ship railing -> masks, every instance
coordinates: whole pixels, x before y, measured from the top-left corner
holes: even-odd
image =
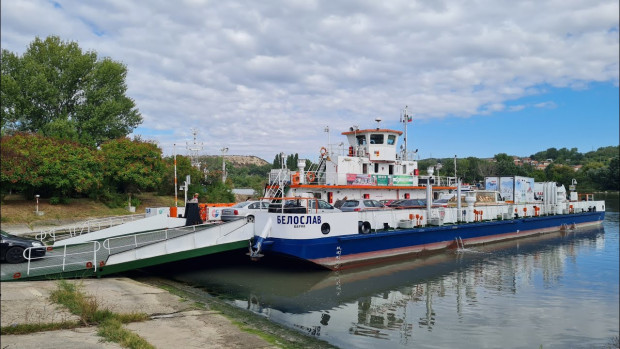
[[[93,241],[72,245],[65,245],[61,247],[46,246],[46,255],[41,257],[32,256],[35,254],[33,250],[41,249],[41,247],[30,247],[24,250],[23,255],[27,262],[26,275],[31,276],[43,275],[48,274],[93,269],[95,272],[100,265],[97,261],[98,259],[105,260],[108,255],[102,256],[99,252],[101,247],[101,243],[97,241]],[[14,275],[13,278],[19,278]]]
[[[273,197],[284,196],[284,187],[290,184],[292,179],[291,170],[284,168],[280,169],[272,169],[269,175],[268,187],[266,188],[264,196]]]
[[[334,185],[341,179],[338,172],[328,172],[324,170],[317,169],[316,165],[303,172],[303,184]],[[298,171],[294,172],[287,169],[281,170],[272,170],[269,179],[270,186],[276,188],[280,188],[284,185],[291,184],[299,184],[302,179],[298,178],[302,174]],[[429,179],[433,186],[451,187],[456,188],[458,184],[458,178],[450,176],[418,176],[418,186],[425,186]],[[266,191],[265,196],[277,196],[272,192]],[[367,174],[368,179],[372,178],[372,174]],[[374,185],[370,183],[364,183],[360,185]],[[395,176],[393,175],[380,175],[383,176]]]
[[[145,218],[145,214],[134,214],[132,215],[116,216],[94,219],[69,225],[50,228],[43,230],[36,234],[36,239],[42,241],[49,237],[52,241],[61,240],[67,238],[78,236],[129,222],[136,220]]]
[[[419,185],[426,186],[429,180],[433,186],[439,186],[456,187],[458,184],[458,178],[449,176],[425,176],[421,175],[419,178]]]
[[[291,212],[292,209],[297,208],[302,208],[306,211],[302,213],[318,213],[319,205],[319,199],[312,197],[264,197],[259,200],[269,200],[271,203],[269,210],[270,213],[273,209],[271,205],[276,205],[281,204],[277,207],[277,211],[281,213],[298,213],[296,212]],[[294,204],[290,206],[286,206],[287,203],[291,203]],[[314,202],[314,209],[312,206],[311,202]],[[301,203],[305,203],[305,205]]]
[[[24,250],[23,256],[27,262],[25,270],[22,263],[3,266],[2,279],[9,278],[16,279],[22,277],[22,273],[33,277],[50,274],[73,272],[95,272],[104,265],[111,254],[132,250],[151,244],[171,239],[196,232],[203,227],[207,228],[214,225],[208,223],[202,225],[158,230],[128,235],[107,239],[102,242],[93,241],[77,244],[58,246],[30,247]],[[37,257],[34,251],[45,247],[46,251],[45,256]]]
[[[139,248],[148,245],[196,232],[198,227],[208,227],[213,225],[211,224],[203,224],[196,226],[196,225],[185,227],[172,228],[139,233],[109,238],[102,242],[103,248],[110,254],[122,252]]]

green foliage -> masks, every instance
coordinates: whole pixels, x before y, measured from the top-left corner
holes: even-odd
[[[80,323],[77,321],[64,321],[60,322],[44,323],[29,324],[25,323],[15,324],[9,326],[5,326],[0,328],[0,335],[21,335],[34,333],[39,332],[54,331],[66,329],[72,329],[80,327]]]
[[[230,187],[220,181],[216,181],[206,187],[205,202],[214,203],[226,203],[235,202],[235,198],[232,192]]]
[[[127,206],[128,200],[127,195],[110,191],[110,188],[105,188],[104,190],[97,192],[95,199],[97,199],[103,203],[110,208],[119,208]]]
[[[191,181],[194,184],[201,184],[203,175],[196,167],[192,166],[189,157],[178,155],[177,158],[177,187],[181,186],[184,182],[187,175],[190,175]],[[160,195],[173,195],[175,190],[174,171],[174,156],[163,158],[163,163],[164,165],[161,183],[158,185],[157,190]]]
[[[103,145],[101,150],[92,149],[70,141],[64,141],[35,134],[18,133],[13,135],[1,137],[1,159],[0,184],[4,193],[10,190],[25,192],[27,197],[32,197],[35,192],[45,197],[51,197],[51,204],[66,204],[72,196],[88,196],[101,200],[111,207],[125,207],[129,201],[127,195],[118,195],[118,190],[125,193],[137,190],[149,190],[159,185],[165,168],[161,156],[161,150],[153,143],[124,139],[110,141]],[[139,204],[139,199],[133,198],[132,202]]]
[[[50,196],[49,202],[51,205],[68,204],[71,202],[70,198],[65,197],[61,197],[53,196],[51,198]]]
[[[144,339],[128,329],[123,328],[122,322],[116,319],[107,319],[102,322],[98,330],[97,334],[105,339],[105,341],[109,341],[119,343],[120,346],[124,348],[143,349],[152,349],[156,348]]]
[[[131,140],[127,138],[121,138],[104,143],[101,147],[101,151],[104,161],[102,165],[104,175],[109,185],[113,187],[121,189],[127,193],[137,190],[148,190],[157,188],[161,182],[165,170],[165,166],[161,157],[161,150],[153,143],[136,140]]]
[[[526,163],[521,166],[516,166],[511,155],[503,153],[495,154],[493,161],[471,157],[464,159],[457,159],[457,176],[461,177],[465,183],[479,183],[487,176],[510,176],[514,175],[532,177],[538,182],[549,181],[555,181],[567,186],[571,184],[573,179],[577,180],[579,190],[583,191],[604,190],[620,190],[619,146],[601,147],[595,151],[584,154],[579,153],[576,148],[569,149],[565,148],[557,149],[553,147],[535,154],[530,157],[536,160],[554,160],[545,170],[538,170]],[[454,158],[444,159],[426,159],[419,161],[418,166],[423,176],[428,166],[435,166],[440,162],[444,167],[440,170],[440,176],[453,176],[454,170]],[[584,165],[577,172],[573,169],[572,165]]]
[[[107,341],[118,342],[121,346],[129,348],[155,348],[143,339],[132,332],[123,328],[121,324],[136,321],[143,321],[148,320],[149,316],[144,313],[116,314],[108,309],[100,309],[97,299],[93,297],[89,297],[82,292],[83,285],[71,283],[60,279],[57,289],[51,292],[50,298],[53,302],[58,303],[64,306],[72,313],[80,317],[80,321],[84,326],[99,325],[98,334]]]
[[[31,134],[19,133],[14,135],[1,137],[1,168],[0,183],[5,190],[11,190],[32,192],[36,190],[43,190],[52,195],[66,198],[74,193],[86,193],[101,187],[103,180],[103,173],[100,165],[102,160],[96,151],[72,142],[53,139]]]
[[[255,165],[241,166],[236,167],[227,165],[227,170],[229,173],[228,177],[232,182],[236,188],[252,188],[257,193],[262,194],[265,185],[267,181],[268,175],[271,169],[271,165],[267,164],[266,165],[260,166]]]
[[[130,202],[131,202],[131,206],[137,207],[141,205],[141,200],[136,197],[132,196]]]
[[[295,154],[291,154],[287,155],[286,159],[282,158],[281,154],[276,154],[276,155],[272,164],[271,168],[275,169],[279,169],[282,168],[282,161],[283,159],[287,169],[296,170],[298,169],[297,162],[299,158],[298,154],[296,152]]]
[[[51,36],[43,40],[37,37],[29,46],[21,57],[6,50],[2,50],[0,91],[3,105],[0,110],[2,135],[15,131],[36,132],[46,136],[75,141],[92,146],[97,146],[108,140],[126,136],[142,122],[142,118],[133,101],[125,95],[127,88],[125,81],[127,72],[125,65],[107,58],[99,60],[96,53],[91,51],[83,52],[76,42],[63,42],[58,36]]]

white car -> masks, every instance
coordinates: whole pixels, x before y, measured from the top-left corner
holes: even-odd
[[[310,200],[310,205],[309,205],[311,213],[317,212],[315,210],[318,202],[318,212],[320,213],[324,213],[341,212],[341,210],[335,207],[323,200]]]
[[[253,213],[262,210],[268,210],[269,202],[259,201],[246,201],[244,202],[238,203],[233,206],[222,209],[221,220],[224,221],[231,221],[247,217],[248,222],[254,222],[254,217]]]

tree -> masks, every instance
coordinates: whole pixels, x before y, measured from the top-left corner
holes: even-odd
[[[280,169],[282,166],[282,162],[281,164],[282,158],[282,157],[280,153],[276,154],[273,161],[272,166],[273,169]]]
[[[98,146],[108,140],[124,137],[130,133],[142,122],[142,118],[135,106],[134,101],[125,95],[127,88],[125,81],[127,72],[125,65],[107,58],[98,61],[96,52],[90,51],[84,54],[76,42],[62,42],[58,36],[51,36],[43,40],[37,37],[21,57],[2,49],[2,76],[0,91],[2,100],[1,117],[1,130],[3,135],[15,131],[37,132],[47,136],[77,141],[85,145]]]
[[[3,192],[9,190],[16,190],[24,192],[28,198],[35,193],[48,196],[68,197],[75,193],[86,194],[101,187],[103,181],[102,160],[97,151],[73,142],[63,141],[32,134],[18,133],[14,135],[2,137],[1,148],[1,177],[0,182]]]
[[[203,183],[203,175],[198,168],[192,166],[189,156],[177,155],[177,167],[176,171],[177,175],[177,186],[181,186],[185,180],[186,176],[190,175],[191,183]],[[173,194],[175,190],[174,171],[175,173],[174,164],[174,156],[170,156],[163,159],[165,168],[161,183],[159,184],[158,191],[161,195],[168,194]]]
[[[127,138],[121,138],[104,143],[101,147],[103,159],[102,167],[108,184],[114,189],[121,189],[126,193],[130,193],[136,190],[147,190],[157,188],[161,181],[164,173],[165,167],[164,163],[161,157],[161,149],[157,147],[154,143],[137,140],[131,140]]]

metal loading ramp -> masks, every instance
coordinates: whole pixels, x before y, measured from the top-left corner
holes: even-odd
[[[254,224],[242,219],[224,224],[206,224],[144,232],[109,238],[102,241],[92,241],[79,244],[54,247],[48,245],[45,258],[29,258],[30,249],[24,250],[25,262],[16,264],[2,263],[0,281],[33,280],[101,276],[139,268],[197,257],[236,249],[247,248],[254,234]]]

